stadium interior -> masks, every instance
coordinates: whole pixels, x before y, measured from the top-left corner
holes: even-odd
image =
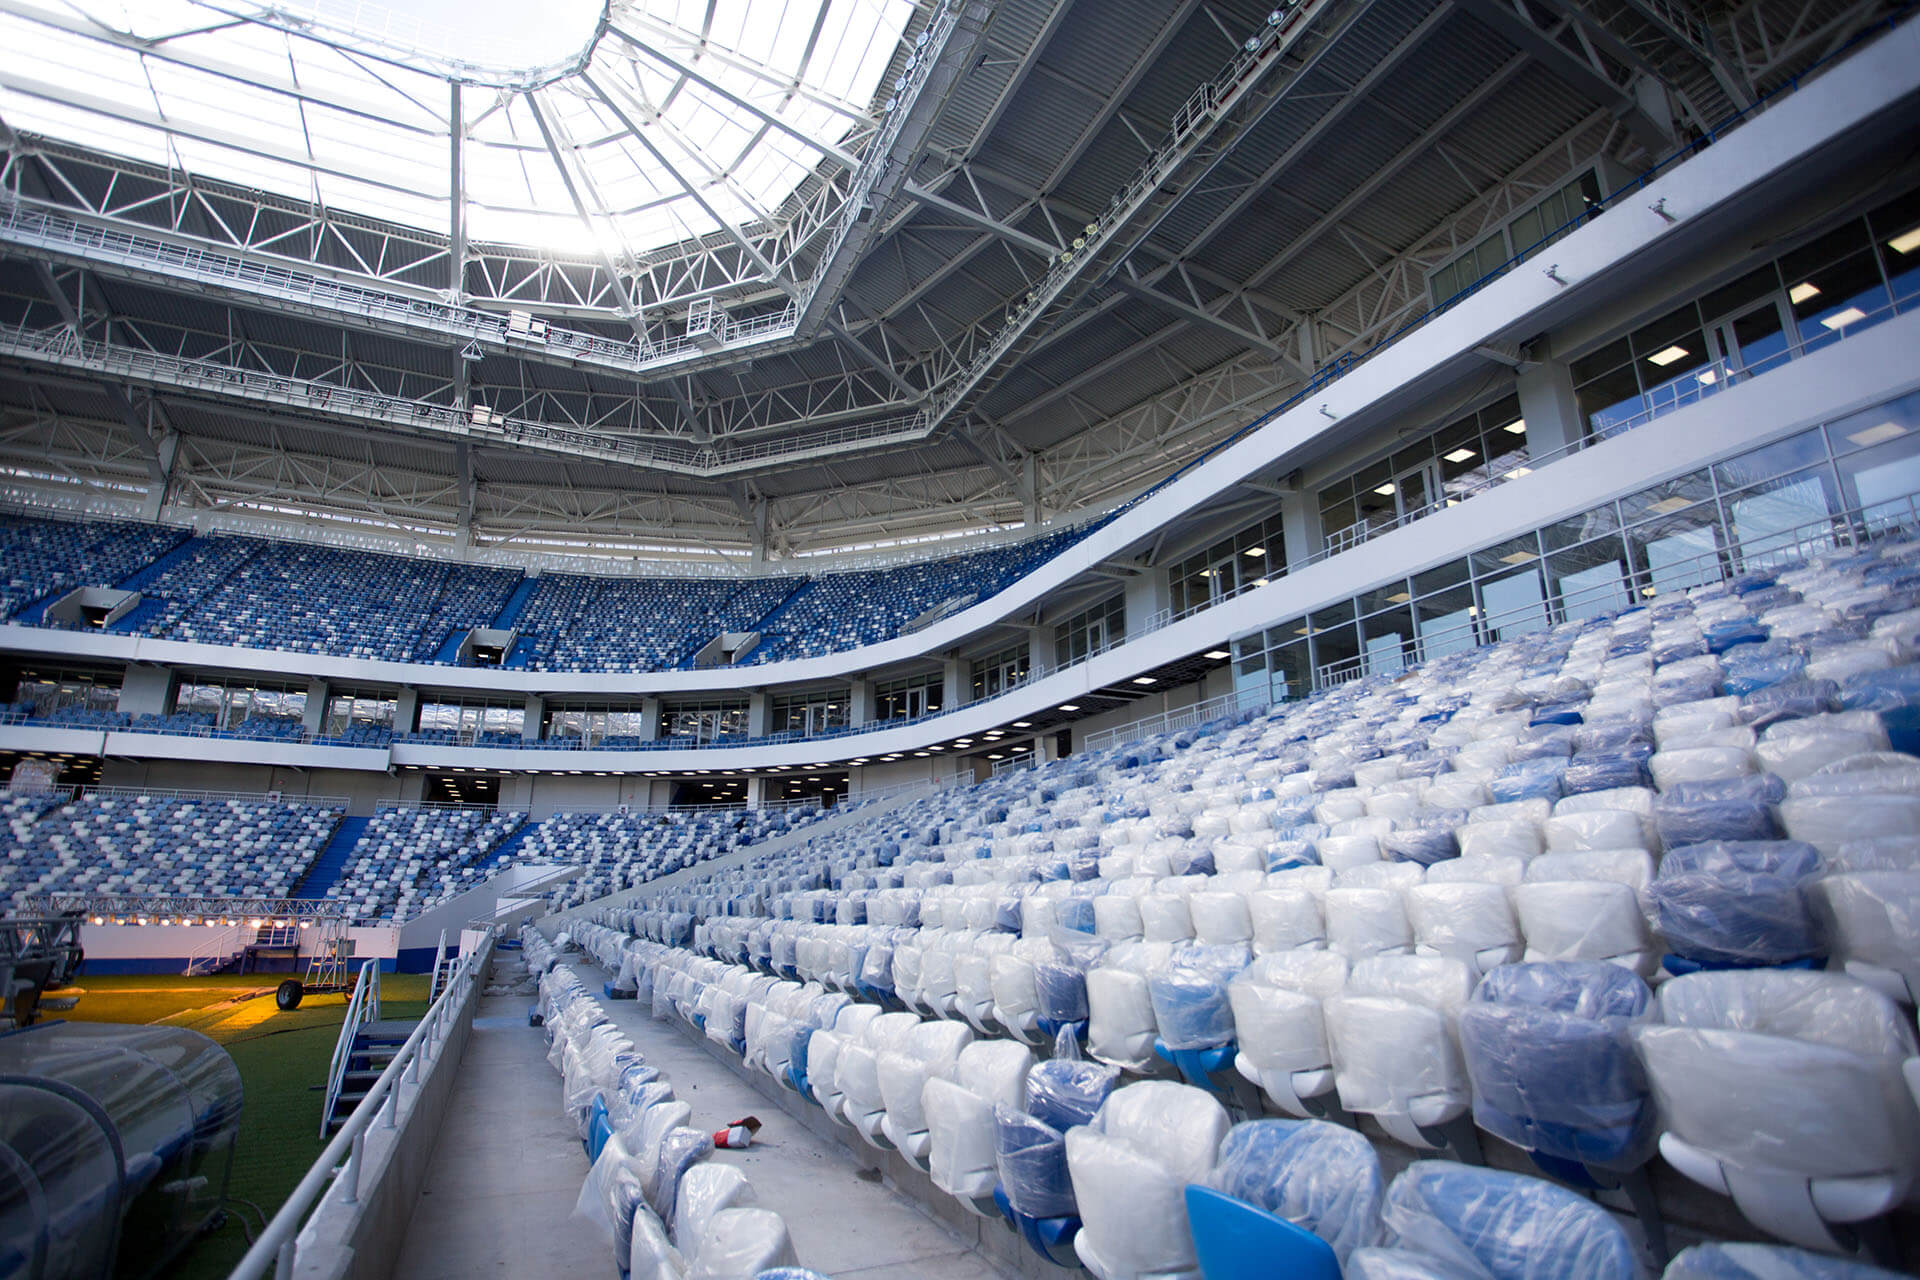
[[[1882,1280],[1920,1268],[1920,18],[1887,0],[0,0],[0,958],[0,1280],[597,1276],[645,1280],[1264,1280]]]

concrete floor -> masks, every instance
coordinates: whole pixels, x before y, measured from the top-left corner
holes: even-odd
[[[471,1280],[475,1277],[606,1277],[615,1275],[609,1249],[588,1231],[567,1226],[589,1166],[578,1135],[562,1108],[559,1076],[546,1061],[547,1046],[540,1031],[527,1025],[528,996],[482,996],[445,1118],[393,1275],[406,1280]]]
[[[547,1064],[545,1036],[525,1022],[529,996],[483,997],[440,1136],[394,1272],[400,1280],[469,1280],[473,1277],[567,1277],[589,1280],[615,1275],[608,1252],[590,1229],[568,1222],[589,1167],[580,1142],[562,1109],[558,1074]],[[746,1172],[761,1204],[782,1214],[802,1264],[837,1280],[995,1280],[1010,1274],[857,1164],[843,1147],[809,1132],[676,1030],[654,1020],[635,1002],[605,1002],[604,1007],[693,1108],[693,1124],[710,1132],[746,1115],[758,1116],[764,1125],[750,1150],[717,1152],[710,1158],[738,1165]],[[597,981],[598,970],[581,963],[582,977]]]
[[[764,1124],[749,1150],[715,1152],[712,1159],[738,1165],[746,1174],[761,1204],[782,1214],[802,1264],[836,1280],[995,1280],[1010,1274],[854,1161],[843,1146],[817,1136],[724,1067],[698,1045],[633,1001],[604,1001],[603,1006],[652,1063],[670,1079],[677,1097],[692,1105],[694,1126],[711,1131],[751,1114]],[[585,962],[579,966],[583,977],[601,972]]]

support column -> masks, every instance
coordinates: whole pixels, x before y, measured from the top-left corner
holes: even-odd
[[[540,738],[544,713],[544,698],[530,694],[526,700],[522,731],[522,738],[526,741],[536,741]]]
[[[862,674],[852,678],[850,693],[849,722],[850,727],[865,725],[872,721],[872,693],[871,682],[866,675]]]
[[[302,727],[309,738],[316,736],[324,729],[327,706],[330,695],[330,684],[323,679],[315,678],[310,680],[307,691]]]
[[[758,738],[767,736],[770,731],[771,717],[771,695],[765,690],[750,691],[748,732],[749,736]]]
[[[766,795],[769,779],[763,775],[756,775],[748,778],[747,783],[747,807],[755,809],[764,808],[766,801]]]
[[[1530,455],[1535,459],[1561,450],[1585,438],[1585,422],[1579,410],[1569,366],[1561,361],[1548,359],[1521,370],[1516,380],[1516,387],[1526,427],[1526,439]]]
[[[174,686],[174,673],[170,668],[151,664],[135,663],[125,667],[117,710],[134,715],[148,714],[165,715],[171,711],[171,697]]]
[[[656,740],[660,735],[660,722],[662,710],[661,701],[658,697],[647,697],[642,699],[641,707],[642,719],[640,738],[644,741]]]
[[[1127,636],[1131,638],[1145,633],[1153,619],[1170,607],[1171,597],[1168,571],[1153,567],[1127,580],[1124,601],[1124,620]]]
[[[1290,573],[1304,564],[1306,560],[1324,547],[1324,536],[1319,517],[1319,504],[1313,494],[1299,490],[1289,490],[1280,496],[1286,568]]]
[[[948,655],[943,659],[943,686],[941,706],[943,710],[957,707],[967,700],[970,693],[967,677],[967,663],[956,656]]]
[[[1057,653],[1054,628],[1050,626],[1027,626],[1026,630],[1029,650],[1029,669],[1033,671],[1051,670],[1057,663]]]
[[[417,726],[419,711],[419,692],[412,688],[402,688],[397,695],[393,726],[393,734],[397,738],[413,732]]]

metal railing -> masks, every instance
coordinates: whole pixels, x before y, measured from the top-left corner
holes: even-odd
[[[355,1040],[361,1028],[380,1019],[381,986],[379,960],[369,959],[363,962],[349,1002],[329,1067],[320,1121],[320,1137],[325,1138],[331,1126],[330,1122],[354,1054]]]
[[[81,789],[81,799],[143,799],[158,803],[185,801],[273,803],[311,807],[345,809],[349,803],[348,797],[332,795],[295,795],[282,792],[248,792],[208,790],[148,788],[122,786],[88,786]]]
[[[1272,704],[1267,690],[1240,690],[1181,708],[1172,709],[1155,716],[1133,721],[1087,736],[1082,750],[1090,754],[1106,750],[1114,746],[1207,723],[1227,716],[1257,712]]]
[[[397,1129],[401,1105],[417,1100],[425,1084],[424,1073],[441,1066],[440,1050],[478,988],[478,979],[492,952],[496,933],[487,925],[481,943],[461,956],[450,982],[319,1157],[230,1274],[229,1280],[257,1280],[271,1268],[277,1280],[291,1280],[298,1258],[298,1234],[317,1201],[349,1207],[358,1205],[367,1134],[378,1120],[386,1130]]]

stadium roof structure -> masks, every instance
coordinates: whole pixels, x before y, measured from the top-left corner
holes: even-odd
[[[187,509],[517,550],[729,558],[802,554],[1031,525],[1123,499],[1430,309],[1429,274],[1583,172],[1628,175],[1694,144],[1891,9],[1876,0],[1291,0],[584,0],[537,6],[490,0],[0,0],[0,465],[14,494],[127,512]]]

